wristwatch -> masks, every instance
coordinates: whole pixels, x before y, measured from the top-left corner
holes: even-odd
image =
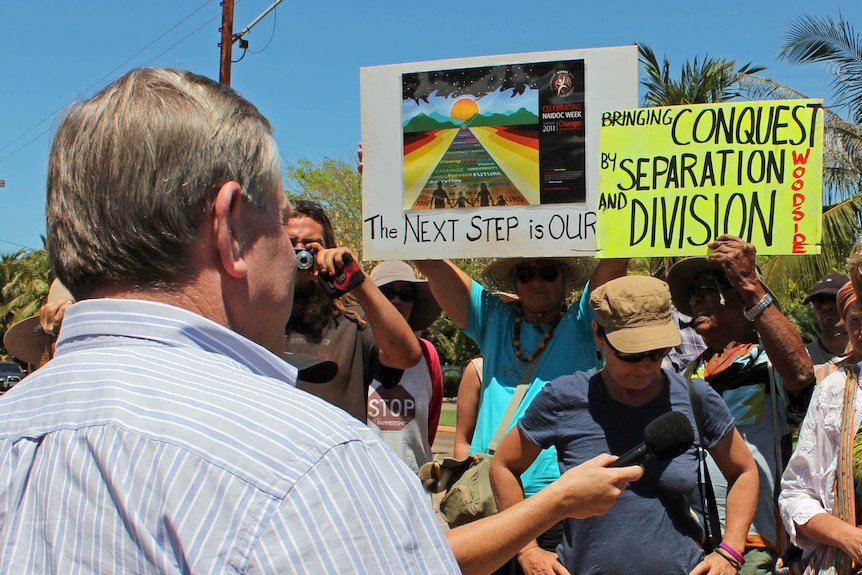
[[[751,308],[744,308],[743,313],[744,317],[749,321],[752,322],[769,306],[775,301],[771,294],[767,293]]]

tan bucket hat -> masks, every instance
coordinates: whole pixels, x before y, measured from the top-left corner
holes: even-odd
[[[595,289],[590,296],[590,303],[596,315],[596,320],[604,329],[608,340],[614,348],[623,353],[634,354],[679,345],[681,340],[679,331],[672,317],[670,289],[664,281],[648,276],[626,276],[609,281]]]

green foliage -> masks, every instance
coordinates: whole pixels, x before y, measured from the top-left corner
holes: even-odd
[[[455,427],[456,423],[456,419],[457,412],[453,409],[446,409],[445,407],[441,411],[439,422],[439,426]],[[444,397],[454,397],[456,396],[450,395],[444,395]]]
[[[862,119],[862,39],[847,21],[804,17],[792,24],[781,51],[781,57],[796,63],[822,62],[830,65],[831,84],[840,105],[846,105],[856,123],[847,122],[831,110],[825,108],[822,238],[820,255],[800,256],[777,255],[758,259],[766,281],[782,303],[782,308],[806,338],[817,332],[806,305],[799,306],[811,285],[820,277],[831,272],[846,272],[846,259],[862,228],[862,128],[859,124]],[[679,80],[671,78],[667,57],[661,65],[649,46],[641,45],[639,50],[642,75],[641,84],[647,91],[643,102],[648,105],[666,105],[717,102],[740,97],[751,100],[770,99],[797,99],[807,97],[793,89],[757,75],[763,68],[747,64],[734,71],[736,64],[728,60],[710,58],[683,65]],[[662,278],[673,259],[650,261],[652,273]]]
[[[322,205],[333,224],[339,245],[348,247],[354,253],[361,257],[362,235],[362,212],[361,181],[355,165],[341,159],[325,158],[318,164],[306,159],[300,159],[286,167],[283,173],[284,179],[283,185],[289,199],[314,201]]]
[[[851,118],[858,124],[862,124],[862,36],[856,34],[852,25],[842,19],[835,21],[828,17],[822,18],[803,16],[794,21],[790,26],[779,56],[795,63],[806,63],[821,62],[829,65],[832,78],[830,84],[839,106],[847,106]]]
[[[692,63],[687,62],[681,67],[679,79],[675,80],[671,77],[669,60],[665,57],[660,65],[652,49],[643,43],[638,46],[640,66],[644,74],[640,82],[645,89],[644,104],[650,106],[662,106],[721,102],[741,97],[737,85],[738,79],[744,75],[756,74],[766,68],[748,63],[735,70],[736,65],[735,61],[705,56],[701,62],[696,56]]]
[[[0,323],[0,341],[7,330],[16,323],[38,313],[46,298],[49,290],[51,279],[47,251],[44,247],[37,250],[20,250],[10,254],[0,254]],[[2,349],[4,356],[6,352]]]
[[[773,256],[763,263],[764,272],[770,285],[783,302],[804,299],[808,288],[821,276],[831,272],[846,273],[846,260],[854,243],[862,230],[862,117],[862,36],[855,33],[851,24],[845,21],[805,16],[792,23],[780,52],[780,57],[795,63],[825,63],[831,79],[830,84],[838,106],[845,106],[856,123],[845,121],[834,110],[824,108],[823,206],[821,254],[809,256]],[[803,94],[770,80],[750,77],[741,81],[750,99],[776,98],[804,98]],[[802,288],[796,289],[785,278],[792,278]]]

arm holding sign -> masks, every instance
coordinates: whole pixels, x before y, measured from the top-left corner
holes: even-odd
[[[467,322],[469,309],[472,280],[466,273],[458,268],[449,260],[418,260],[414,261],[416,267],[428,280],[433,295],[443,310],[456,325],[460,329],[465,329]]]
[[[762,309],[753,319],[754,325],[771,362],[783,379],[785,386],[790,393],[798,393],[814,380],[813,365],[798,331],[774,303]],[[758,274],[755,264],[755,246],[735,236],[721,235],[707,246],[713,251],[706,260],[720,262],[728,280],[742,297],[747,310],[754,310],[767,294],[765,287]]]

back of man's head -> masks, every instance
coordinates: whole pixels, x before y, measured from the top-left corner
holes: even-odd
[[[170,69],[141,68],[131,71],[90,99],[71,108],[58,127],[49,158],[47,207],[48,249],[56,275],[79,300],[101,285],[120,284],[160,287],[181,284],[187,271],[188,247],[193,244],[206,217],[211,214],[214,196],[223,183],[236,180],[242,187],[244,200],[255,209],[264,209],[280,179],[277,152],[270,124],[254,106],[228,87],[189,72]]]

